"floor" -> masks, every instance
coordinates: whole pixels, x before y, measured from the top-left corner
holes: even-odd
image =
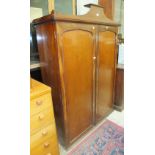
[[[108,119],[123,127],[124,127],[124,111],[121,112],[117,111],[114,110],[106,119]],[[66,155],[68,151],[74,147],[76,145],[81,142],[82,139],[86,137],[83,137],[80,139],[66,151],[63,147],[63,145],[62,147],[59,143],[60,153],[60,155]],[[93,132],[99,125],[105,121],[105,119],[101,122],[95,127],[89,131],[86,135],[87,136]]]

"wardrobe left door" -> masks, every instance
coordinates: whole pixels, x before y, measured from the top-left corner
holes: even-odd
[[[91,26],[86,25],[82,24],[64,23],[58,23],[57,26],[58,33],[59,57],[59,61],[61,76],[61,82],[63,90],[63,95],[64,110],[66,114],[66,132],[69,144],[71,143],[90,127],[92,126],[93,122],[93,88],[94,68],[93,58],[94,54],[95,42],[94,32]]]

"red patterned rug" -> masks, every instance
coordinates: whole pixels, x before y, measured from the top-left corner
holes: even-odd
[[[113,122],[109,120],[106,120],[105,122],[96,129],[87,137],[79,144],[69,152],[68,153],[67,155],[124,155],[124,128],[121,127]]]

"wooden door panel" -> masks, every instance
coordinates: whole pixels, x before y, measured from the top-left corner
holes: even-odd
[[[100,31],[99,34],[99,42],[98,49],[99,47],[97,61],[98,66],[97,77],[97,84],[96,103],[96,120],[98,120],[105,116],[109,112],[112,110],[113,100],[114,83],[115,71],[115,32],[105,31],[104,32]]]
[[[72,140],[88,128],[92,123],[92,106],[93,102],[92,98],[93,92],[93,63],[92,59],[93,55],[93,36],[91,32],[83,30],[71,30],[73,31],[68,31],[63,33],[61,37],[62,45],[62,61],[63,69],[65,93],[67,105],[67,112],[69,139]]]

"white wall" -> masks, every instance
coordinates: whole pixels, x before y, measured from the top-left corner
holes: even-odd
[[[86,4],[93,3],[94,4],[98,4],[98,0],[77,0],[77,15],[81,15],[86,14],[89,10],[89,8],[83,6]]]
[[[30,7],[30,21],[31,23],[33,19],[38,18],[43,16],[43,10],[40,8]]]
[[[115,21],[121,24],[121,26],[119,30],[120,34],[121,32],[124,37],[124,1],[122,0],[115,0],[114,3],[115,1],[114,7],[115,5],[114,12],[114,21]]]
[[[114,10],[114,19],[115,21],[120,23],[121,21],[121,6],[122,0],[115,0],[114,3],[114,7],[115,5]]]

